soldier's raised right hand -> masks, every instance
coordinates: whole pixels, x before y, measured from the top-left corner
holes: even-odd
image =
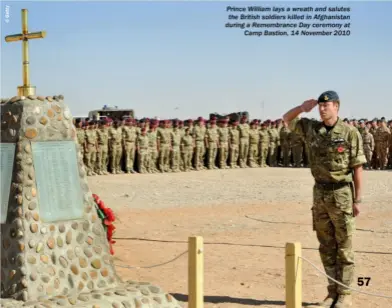
[[[301,106],[302,111],[305,112],[310,112],[314,107],[318,105],[318,101],[314,99],[310,99],[305,101],[304,101],[302,105]]]

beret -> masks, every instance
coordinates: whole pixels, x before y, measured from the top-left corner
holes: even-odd
[[[339,100],[339,96],[338,95],[335,91],[329,90],[324,92],[319,96],[318,101],[318,103],[323,103],[332,101],[336,101]]]

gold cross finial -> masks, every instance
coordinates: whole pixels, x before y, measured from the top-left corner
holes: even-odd
[[[46,36],[46,32],[44,31],[29,33],[28,30],[28,9],[22,9],[22,33],[20,34],[6,36],[5,39],[6,42],[11,42],[22,41],[23,61],[23,86],[18,86],[18,96],[24,96],[35,95],[35,87],[30,85],[29,67],[28,40],[33,39],[43,38]]]

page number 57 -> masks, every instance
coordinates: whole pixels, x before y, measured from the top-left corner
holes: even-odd
[[[371,278],[369,277],[358,277],[358,281],[357,282],[358,286],[368,286],[370,282]]]

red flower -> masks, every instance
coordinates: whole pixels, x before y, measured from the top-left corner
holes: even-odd
[[[103,210],[105,215],[110,222],[114,222],[115,220],[115,216],[112,210],[113,209],[107,208],[103,208],[105,209],[101,209]]]
[[[110,252],[113,256],[114,252],[113,247],[112,245],[117,242],[112,240],[112,237],[116,228],[116,227],[111,223],[115,221],[115,216],[113,210],[109,208],[105,207],[104,203],[96,194],[92,194],[93,197],[100,211],[101,211],[104,216],[104,218],[102,218],[102,222],[105,227],[107,235],[107,239],[109,244]]]

